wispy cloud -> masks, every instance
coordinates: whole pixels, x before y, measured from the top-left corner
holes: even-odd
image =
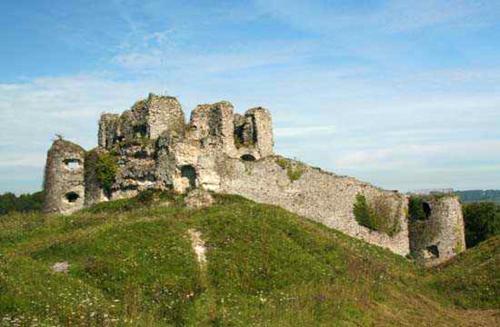
[[[406,31],[444,24],[462,23],[461,25],[474,23],[479,24],[492,23],[494,16],[491,11],[498,13],[500,6],[493,1],[438,0],[407,1],[397,0],[354,5],[348,2],[332,6],[328,3],[323,1],[290,0],[255,0],[256,5],[259,9],[285,22],[301,28],[321,33],[328,33],[354,27],[364,29],[368,28],[375,31],[389,32]],[[482,19],[477,19],[480,14]]]
[[[327,126],[308,126],[290,127],[274,128],[274,132],[277,137],[284,138],[300,137],[312,135],[325,135],[323,136],[334,134],[336,129],[332,124]]]

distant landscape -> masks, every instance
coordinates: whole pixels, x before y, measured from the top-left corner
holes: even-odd
[[[465,203],[476,202],[482,202],[487,201],[491,202],[500,203],[500,190],[469,190],[465,191],[456,191],[455,193],[460,196],[461,201]]]

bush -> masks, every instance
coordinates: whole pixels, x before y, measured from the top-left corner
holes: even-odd
[[[112,185],[114,184],[116,176],[118,169],[118,165],[116,159],[113,155],[106,153],[102,153],[104,154],[99,154],[95,163],[95,172],[98,183],[99,182],[105,193],[109,195],[111,192]]]
[[[375,227],[373,223],[372,214],[371,210],[367,203],[366,198],[366,197],[360,194],[359,194],[357,195],[356,196],[356,201],[354,205],[353,212],[358,223],[363,226],[371,229],[375,229]]]
[[[485,240],[493,236],[500,234],[500,205],[490,202],[481,202],[477,203],[465,204],[463,207],[465,230],[466,244],[468,248],[472,247]]]
[[[423,208],[423,204],[424,200],[420,197],[416,196],[412,196],[409,200],[409,208],[408,206],[409,214],[410,218],[415,221],[418,220],[426,220],[427,216]]]
[[[394,213],[386,199],[384,197],[380,196],[374,199],[371,204],[368,204],[365,196],[359,193],[356,197],[356,201],[353,208],[353,212],[356,220],[359,224],[372,230],[384,233],[390,236],[393,236],[399,232],[401,228],[398,216]]]
[[[276,158],[276,163],[283,169],[287,171],[287,174],[291,182],[298,180],[303,174],[305,170],[304,165],[298,162],[297,161],[294,165],[290,160],[283,158],[278,158],[277,160]]]

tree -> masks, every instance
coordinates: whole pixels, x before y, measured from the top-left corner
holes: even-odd
[[[489,238],[500,233],[500,206],[491,202],[479,202],[477,203],[465,204],[463,208],[465,227],[466,244],[468,248],[472,247]]]

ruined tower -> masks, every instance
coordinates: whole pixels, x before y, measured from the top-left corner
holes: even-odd
[[[461,205],[457,196],[449,194],[440,194],[421,197],[415,196],[410,199],[410,211],[422,213],[416,215],[411,213],[410,226],[410,249],[414,256],[419,260],[425,261],[427,265],[433,265],[438,264],[451,258],[465,250],[465,241],[463,215]]]
[[[271,116],[268,110],[261,107],[248,110],[243,116],[239,115],[235,115],[235,119],[234,123],[235,127],[235,142],[240,151],[240,158],[249,160],[253,160],[269,156],[273,154],[273,142],[272,123]]]
[[[43,211],[47,213],[61,213],[68,214],[83,208],[84,202],[84,164],[85,150],[78,145],[62,139],[57,139],[52,145],[47,154],[47,158],[44,181],[45,199]]]
[[[179,134],[183,134],[185,126],[184,115],[180,104],[176,98],[167,96],[158,96],[153,94],[149,94],[148,98],[135,103],[130,110],[125,111],[122,115],[104,113],[101,117],[99,122],[98,145],[103,148],[110,149],[116,144],[123,141],[130,142],[139,139],[157,139],[164,131],[174,132]]]

